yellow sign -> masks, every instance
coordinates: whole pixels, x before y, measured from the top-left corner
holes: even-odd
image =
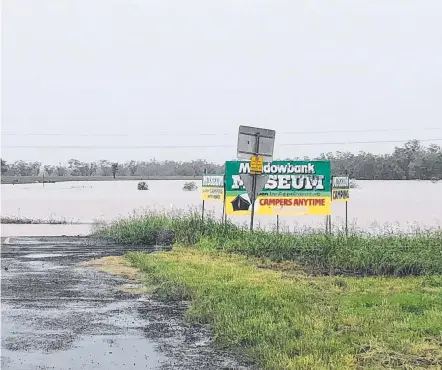
[[[294,216],[299,215],[331,215],[331,201],[330,196],[322,197],[324,196],[300,197],[293,196],[293,197],[278,196],[259,196],[256,201],[255,206],[255,214],[260,215],[290,215]],[[250,215],[251,204],[247,196],[226,196],[226,213],[229,215]]]
[[[263,170],[263,157],[261,156],[252,156],[250,162],[250,173],[253,174],[262,174]]]
[[[349,189],[332,189],[332,200],[333,202],[340,201],[349,201],[350,198]]]
[[[223,201],[224,197],[224,175],[204,175],[202,181],[201,194],[202,200],[207,201]]]

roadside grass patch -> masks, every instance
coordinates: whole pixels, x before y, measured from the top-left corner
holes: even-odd
[[[190,300],[190,307],[186,315],[191,322],[206,323],[212,325],[215,341],[218,345],[239,349],[265,369],[355,369],[359,368],[440,369],[442,365],[442,276],[426,276],[402,278],[384,277],[368,277],[364,278],[308,275],[298,268],[296,263],[287,261],[280,263],[267,259],[227,253],[212,248],[213,244],[209,238],[196,243],[195,248],[176,245],[171,252],[159,252],[151,254],[136,252],[126,254],[127,261],[144,273],[148,283],[155,293],[164,298],[175,300]]]
[[[393,276],[404,276],[442,274],[442,231],[427,232],[422,230],[413,234],[390,234],[387,229],[384,235],[374,235],[359,233],[352,233],[347,237],[341,231],[331,235],[316,231],[294,233],[285,231],[280,233],[257,230],[252,233],[230,222],[224,224],[208,216],[202,223],[200,214],[193,212],[189,213],[151,213],[117,221],[98,230],[96,234],[123,243],[131,244],[168,245],[175,243],[191,246],[198,244],[202,247],[204,241],[205,248],[231,253],[237,253],[253,257],[264,258],[277,262],[284,261],[296,261],[312,274],[372,276],[376,275]]]

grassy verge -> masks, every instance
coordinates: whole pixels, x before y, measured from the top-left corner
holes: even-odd
[[[212,237],[204,237],[191,248],[176,245],[172,252],[162,252],[153,254],[131,253],[126,256],[132,265],[145,272],[149,283],[157,294],[170,299],[191,299],[191,305],[187,315],[191,321],[212,324],[216,343],[225,346],[237,348],[266,369],[353,369],[362,368],[439,369],[442,365],[442,277],[426,276],[402,278],[372,277],[364,278],[325,276],[314,277],[305,273],[293,262],[276,263],[269,260],[226,253],[216,250]]]
[[[78,223],[78,222],[62,218],[58,219],[47,219],[30,218],[11,216],[1,216],[0,221],[1,224],[56,224],[60,225],[65,224],[74,224]]]
[[[420,232],[412,235],[390,234],[378,235],[352,234],[347,238],[342,232],[332,235],[316,232],[305,233],[269,232],[258,230],[252,233],[231,223],[223,224],[209,217],[202,223],[199,213],[169,214],[152,213],[145,216],[118,221],[97,231],[98,235],[110,238],[122,243],[151,244],[166,245],[176,243],[191,246],[203,240],[214,249],[225,252],[236,253],[259,258],[267,258],[276,262],[285,260],[298,262],[312,274],[340,274],[368,276],[372,275],[399,276],[442,274],[442,232]]]

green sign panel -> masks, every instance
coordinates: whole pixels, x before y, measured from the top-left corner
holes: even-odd
[[[330,214],[331,178],[331,166],[329,161],[275,161],[270,163],[264,163],[263,174],[269,176],[267,181],[257,200],[257,214],[291,214],[295,215],[300,214],[322,215]],[[226,209],[228,214],[244,214],[250,211],[244,204],[250,203],[241,179],[240,174],[250,174],[250,161],[226,161]]]

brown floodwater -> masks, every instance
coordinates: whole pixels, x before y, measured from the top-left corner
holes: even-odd
[[[83,223],[83,225],[2,225],[2,236],[17,235],[17,230],[21,230],[20,235],[81,235],[89,233],[92,223],[99,221],[107,222],[120,217],[124,217],[149,210],[186,210],[201,206],[200,191],[191,192],[181,190],[185,181],[148,181],[150,191],[137,191],[137,181],[75,182],[69,182],[50,184],[37,184],[1,185],[1,216],[10,216],[45,219],[63,219]],[[351,190],[351,199],[348,205],[348,214],[350,225],[363,229],[374,230],[387,227],[397,230],[409,231],[415,227],[426,228],[442,227],[442,182],[434,183],[427,181],[358,181],[360,188]],[[311,216],[280,216],[280,223],[287,226],[300,228],[309,227],[323,227],[325,217]],[[345,203],[334,203],[332,209],[333,223],[342,224],[345,213]],[[276,223],[276,216],[258,216],[255,223],[268,228]],[[222,209],[222,202],[206,202],[206,209],[221,217]],[[233,216],[229,219],[241,224],[246,223],[249,219],[244,216]]]

